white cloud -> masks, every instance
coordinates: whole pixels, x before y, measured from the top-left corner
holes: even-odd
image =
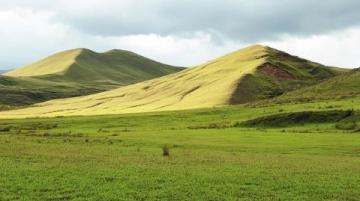
[[[166,36],[160,36],[155,34],[118,37],[111,37],[108,39],[112,40],[112,44],[117,48],[127,49],[157,60],[175,65],[188,66],[197,65],[215,57],[217,57],[230,51],[236,50],[238,46],[231,43],[225,43],[220,46],[216,44],[210,34],[202,33],[198,33],[190,37]]]
[[[360,67],[360,28],[352,28],[345,30],[326,34],[318,35],[314,35],[309,37],[303,38],[291,36],[284,36],[281,41],[269,42],[264,42],[264,44],[277,48],[296,55],[302,57],[325,64],[335,66],[352,68],[356,67]]]
[[[69,30],[65,25],[50,22],[50,20],[53,14],[49,12],[34,12],[29,9],[11,9],[13,10],[0,11],[0,22],[1,26],[0,33],[0,66],[13,67],[22,63],[30,60],[37,56],[43,55],[61,48],[65,47],[68,42],[67,38]]]
[[[210,34],[202,33],[196,33],[192,35],[183,37],[175,36],[161,36],[156,34],[140,35],[118,36],[99,36],[87,34],[77,31],[66,25],[53,20],[54,14],[50,12],[38,11],[34,11],[30,9],[11,9],[13,10],[0,11],[0,24],[7,28],[0,29],[0,68],[14,68],[29,63],[53,53],[61,50],[82,47],[92,49],[98,51],[104,51],[117,48],[130,50],[156,60],[166,63],[182,66],[188,66],[197,64],[232,50],[236,49],[236,45],[225,43],[221,47],[215,43]]]

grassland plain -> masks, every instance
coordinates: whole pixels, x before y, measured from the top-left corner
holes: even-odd
[[[333,68],[305,60],[265,46],[254,45],[229,54],[201,65],[162,77],[92,95],[66,99],[55,100],[42,103],[21,110],[17,110],[1,113],[0,118],[17,118],[43,116],[49,117],[75,115],[97,115],[142,112],[203,108],[244,103],[270,98],[303,87],[316,84],[321,81],[343,73],[344,69]]]
[[[4,74],[6,76],[0,76],[0,104],[14,106],[27,105],[53,99],[86,95],[111,89],[131,84],[177,72],[183,69],[178,67],[171,66],[157,62],[139,55],[132,52],[121,50],[113,50],[102,53],[98,53],[87,49],[74,49],[57,53],[34,63],[8,72]]]
[[[360,97],[351,97],[331,101],[327,100],[309,103],[260,105],[251,104],[208,109],[134,114],[93,116],[0,120],[0,200],[310,200],[360,200],[360,159],[359,106]],[[295,122],[285,125],[272,126],[266,125],[247,127],[241,123],[265,117],[269,120],[273,114],[288,116],[311,111],[300,124]],[[320,121],[315,121],[321,113],[335,117]],[[169,146],[170,156],[164,158],[162,147]],[[351,112],[347,115],[339,119],[339,112]]]

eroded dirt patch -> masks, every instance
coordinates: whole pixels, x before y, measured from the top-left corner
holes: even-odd
[[[293,75],[282,69],[281,68],[274,65],[270,63],[265,63],[259,67],[260,71],[265,74],[275,78],[277,79],[294,80],[296,79]]]

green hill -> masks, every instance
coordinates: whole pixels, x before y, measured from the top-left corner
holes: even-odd
[[[339,99],[351,97],[358,96],[360,95],[360,69],[355,69],[343,74],[330,79],[324,81],[316,85],[308,87],[298,90],[287,93],[282,96],[276,98],[271,102],[307,102],[317,100],[322,100]]]
[[[98,53],[87,49],[74,49],[55,54],[44,59],[18,69],[5,73],[5,75],[15,77],[35,77],[47,80],[62,80],[71,81],[77,83],[92,83],[96,82],[102,84],[106,83],[110,85],[126,85],[176,72],[181,69],[154,61],[129,51],[121,50],[113,50],[102,53]]]
[[[242,49],[206,63],[174,74],[128,86],[93,95],[67,99],[56,100],[38,104],[33,107],[1,114],[1,116],[38,116],[81,115],[89,115],[119,113],[124,113],[201,108],[246,103],[278,96],[286,92],[314,84],[342,73],[341,69],[327,67],[320,64],[305,60],[271,48],[260,45],[256,45]]]
[[[163,64],[152,60],[131,52],[122,50],[113,50],[103,53],[97,53],[87,49],[75,49],[58,53],[34,63],[6,73],[0,77],[0,83],[7,83],[0,85],[0,93],[1,95],[0,104],[11,105],[25,105],[52,99],[70,97],[90,94],[115,88],[120,86],[124,86],[176,72],[183,69]]]
[[[57,82],[40,79],[29,77],[20,77],[18,78],[0,75],[0,105],[7,106],[20,106],[32,104],[36,102],[40,102],[48,100],[53,99],[64,97],[68,97],[77,96],[84,94],[88,94],[98,92],[101,90],[93,87],[88,87],[81,85],[76,85],[72,83],[64,82]]]

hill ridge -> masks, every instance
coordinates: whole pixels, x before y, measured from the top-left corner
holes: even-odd
[[[0,104],[11,105],[25,105],[57,98],[64,98],[90,94],[104,91],[155,78],[180,71],[183,68],[180,68],[164,64],[142,56],[132,52],[123,50],[111,51],[103,53],[98,53],[86,48],[77,48],[57,53],[33,63],[20,69],[14,70],[4,75],[13,78],[17,78],[17,82],[12,86],[0,86]]]
[[[96,94],[81,97],[50,101],[38,104],[34,107],[7,113],[12,114],[49,116],[66,115],[89,115],[146,112],[203,108],[246,103],[275,97],[292,90],[315,84],[324,79],[329,78],[341,73],[338,69],[329,68],[320,64],[306,60],[266,46],[257,45],[238,50],[207,62],[179,72],[154,79]]]
[[[64,75],[68,73],[72,68],[77,67],[77,64],[79,64],[79,59],[85,57],[89,57],[90,54],[93,57],[104,57],[109,56],[124,57],[124,55],[143,58],[157,64],[172,67],[174,67],[160,62],[158,62],[138,54],[131,51],[119,49],[114,49],[102,52],[93,51],[93,50],[85,48],[75,48],[56,53],[49,56],[40,60],[5,73],[4,75],[8,76],[17,77],[36,77],[56,75]],[[59,62],[60,60],[60,64],[54,66],[53,63]]]

